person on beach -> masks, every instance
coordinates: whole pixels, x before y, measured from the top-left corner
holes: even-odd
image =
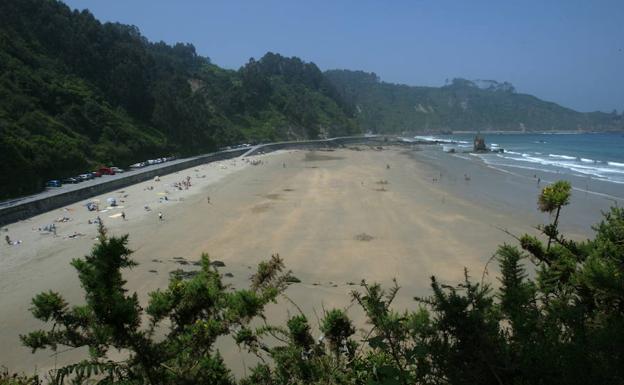
[[[159,220],[162,221],[163,221],[163,216],[162,212],[159,212],[158,215]]]
[[[12,242],[8,234],[7,236],[6,234],[5,239],[7,243],[7,244],[11,246],[12,244]]]
[[[126,220],[126,216],[124,211],[122,211],[121,215],[123,220],[125,221]]]
[[[211,204],[211,201],[209,196],[207,196],[207,203],[210,204]]]

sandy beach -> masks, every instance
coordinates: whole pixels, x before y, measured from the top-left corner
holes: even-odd
[[[91,212],[84,207],[85,201],[8,226],[1,233],[23,242],[18,246],[1,245],[0,254],[0,363],[13,371],[32,372],[36,366],[41,370],[75,360],[85,352],[71,351],[55,356],[46,351],[33,355],[19,343],[18,335],[42,327],[28,312],[31,297],[44,290],[59,291],[71,303],[81,302],[82,294],[76,275],[68,262],[88,253],[96,235],[96,225],[87,223],[99,215],[112,234],[129,234],[134,259],[140,265],[126,273],[129,291],[136,291],[144,304],[148,293],[167,284],[169,272],[178,268],[191,269],[174,256],[195,262],[203,251],[226,264],[220,271],[234,275],[224,281],[243,288],[256,264],[278,252],[301,283],[291,285],[286,293],[313,319],[325,308],[350,306],[349,292],[363,279],[390,284],[395,277],[402,288],[395,304],[399,307],[416,306],[412,298],[429,294],[429,277],[434,275],[444,282],[454,283],[461,279],[466,266],[474,279],[480,280],[486,263],[500,243],[515,243],[501,228],[516,234],[536,233],[534,226],[548,218],[535,209],[539,187],[527,175],[514,175],[449,156],[442,156],[432,149],[389,147],[382,150],[286,151],[253,157],[262,163],[254,166],[241,159],[218,162],[161,177],[159,181],[144,182],[114,193],[96,197],[102,210],[108,197],[115,197],[120,206],[101,213]],[[575,238],[591,236],[590,227],[613,202],[600,195],[574,193],[572,204],[562,215],[563,228]],[[220,345],[227,362],[236,370],[242,370],[250,361],[224,340]],[[285,301],[268,309],[269,321],[283,322],[293,309]],[[57,224],[57,237],[36,230],[63,217],[71,219]],[[172,185],[185,179],[191,176],[191,188],[179,190]],[[349,313],[363,326],[362,315],[354,307]],[[496,284],[492,265],[486,280]],[[158,221],[157,212],[162,212],[164,221]]]

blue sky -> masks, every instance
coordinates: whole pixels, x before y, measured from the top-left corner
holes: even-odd
[[[312,61],[322,69],[345,68],[377,73],[384,81],[414,85],[441,86],[447,78],[489,79],[512,82],[517,90],[582,111],[624,110],[624,0],[528,0],[518,1],[504,0],[480,1],[476,0],[350,1],[292,1],[118,0],[64,0],[70,7],[91,10],[98,19],[136,25],[148,39],[157,41],[193,43],[200,54],[211,58],[214,63],[227,68],[239,68],[251,57],[260,58],[267,50]]]

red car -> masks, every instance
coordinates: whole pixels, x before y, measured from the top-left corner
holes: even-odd
[[[98,172],[102,174],[100,175],[115,175],[115,171],[112,168],[108,167],[102,167],[100,168],[99,168]]]

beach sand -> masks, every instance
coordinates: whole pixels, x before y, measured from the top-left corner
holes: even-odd
[[[223,279],[236,287],[244,287],[258,263],[276,253],[283,257],[287,266],[302,282],[290,286],[286,294],[303,308],[314,325],[325,308],[347,307],[360,328],[365,326],[361,312],[350,304],[350,293],[362,279],[390,285],[395,277],[402,288],[396,300],[397,308],[416,307],[413,297],[429,295],[430,276],[434,275],[443,283],[456,283],[462,279],[465,266],[474,280],[481,280],[485,265],[500,243],[516,243],[502,228],[515,234],[536,233],[534,226],[548,218],[535,210],[539,188],[529,177],[512,175],[449,156],[441,156],[430,148],[409,150],[402,147],[388,147],[383,150],[287,151],[259,156],[263,163],[254,167],[241,160],[217,162],[162,177],[160,182],[146,182],[98,198],[102,203],[110,196],[118,197],[124,207],[99,214],[112,234],[130,234],[130,246],[135,252],[132,257],[140,265],[125,273],[131,293],[136,291],[144,305],[149,291],[166,286],[170,271],[184,267],[174,257],[196,262],[203,251],[226,264],[221,273],[232,273],[233,277]],[[47,351],[33,355],[19,343],[18,335],[43,326],[29,314],[30,299],[39,292],[50,289],[62,293],[70,303],[80,303],[83,294],[75,273],[68,262],[89,253],[97,227],[86,223],[98,215],[86,210],[81,203],[7,226],[11,239],[24,241],[20,246],[1,246],[0,265],[0,363],[11,370],[32,373],[36,364],[40,371],[75,360],[85,353],[74,350],[53,356]],[[573,199],[573,206],[562,213],[563,227],[576,238],[591,236],[589,226],[600,219],[600,211],[613,203],[599,196],[588,195]],[[229,365],[240,375],[253,360],[224,339],[218,345]],[[295,310],[285,300],[268,308],[269,321],[283,323]],[[71,222],[57,224],[57,238],[34,231],[61,216],[70,216]],[[193,185],[189,190],[173,191],[171,183],[183,180],[189,174]],[[490,265],[486,281],[496,284],[496,266]],[[74,239],[64,237],[75,232],[87,234]],[[127,214],[125,222],[120,216],[109,218],[122,210]],[[147,204],[153,210],[147,213],[142,206]],[[157,219],[158,211],[163,213],[164,221]]]

